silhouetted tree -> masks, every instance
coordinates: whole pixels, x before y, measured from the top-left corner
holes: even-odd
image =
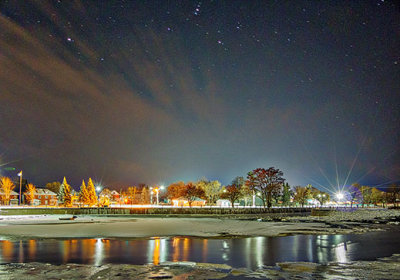
[[[57,181],[53,182],[50,182],[45,185],[45,188],[55,193],[55,194],[59,194],[60,190],[61,183]]]
[[[284,183],[286,184],[283,184],[282,193],[282,205],[286,206],[289,205],[292,194],[291,188],[289,184],[288,183]]]

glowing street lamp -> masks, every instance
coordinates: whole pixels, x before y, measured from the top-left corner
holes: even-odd
[[[339,191],[336,195],[337,201],[339,202],[344,198],[344,194],[340,192]]]
[[[154,189],[154,190],[156,193],[156,205],[159,205],[159,194],[160,190],[163,190],[164,188],[164,187],[162,184],[161,186]]]
[[[22,187],[22,169],[18,174],[18,175],[20,178],[20,183],[19,198],[19,205],[21,205],[21,201],[22,191],[21,193]]]
[[[100,186],[96,186],[95,189],[98,197],[97,202],[98,207],[100,207],[100,192],[102,189],[102,187]]]

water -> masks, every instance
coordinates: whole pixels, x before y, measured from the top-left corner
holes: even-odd
[[[255,269],[270,265],[274,265],[278,262],[296,262],[300,261],[320,263],[335,262],[347,262],[361,260],[373,260],[400,252],[400,232],[373,232],[360,235],[301,235],[282,237],[258,237],[223,239],[214,239],[175,237],[127,240],[113,239],[81,239],[59,240],[53,239],[14,241],[0,240],[0,263],[21,262],[42,262],[55,264],[76,263],[100,265],[108,263],[143,264],[152,263],[156,265],[166,261],[187,261],[209,263],[222,263],[237,267],[245,267],[251,269]]]

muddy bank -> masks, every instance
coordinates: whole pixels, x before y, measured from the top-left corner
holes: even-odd
[[[136,265],[110,264],[99,266],[71,264],[57,265],[38,263],[32,263],[8,264],[0,265],[0,279],[55,279],[157,279],[193,279],[197,280],[204,279],[320,279],[400,279],[400,255],[394,255],[390,257],[379,259],[375,261],[360,261],[345,263],[332,263],[324,264],[306,263],[302,262],[298,263],[280,263],[272,267],[266,267],[253,271],[243,268],[233,268],[227,265],[184,262],[173,263],[167,262],[157,266],[151,265]]]

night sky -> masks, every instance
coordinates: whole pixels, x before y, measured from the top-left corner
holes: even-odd
[[[76,189],[82,180],[90,177],[108,186],[124,186],[138,183],[167,184],[179,180],[195,180],[205,177],[227,184],[236,176],[244,176],[253,168],[273,166],[282,170],[290,185],[312,184],[317,187],[333,189],[356,182],[372,185],[384,185],[400,179],[400,13],[397,1],[42,1],[0,1],[0,166],[2,175],[14,176],[22,168],[25,178],[39,186],[51,181],[61,181],[64,175]],[[5,171],[4,167],[16,167],[16,172]]]

